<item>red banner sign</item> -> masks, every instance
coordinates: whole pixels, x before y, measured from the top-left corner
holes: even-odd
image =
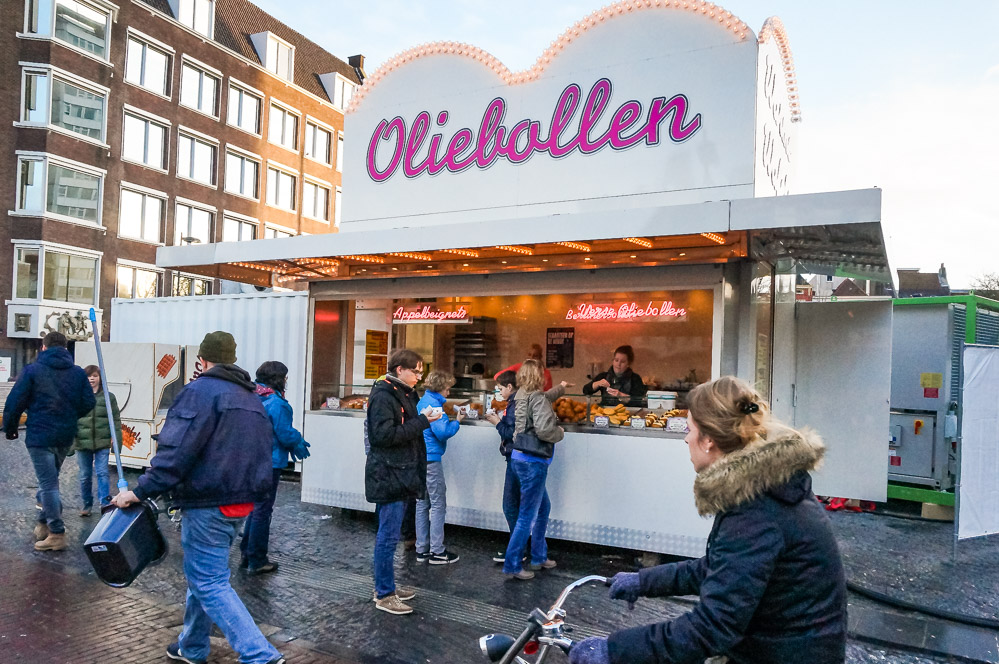
[[[393,323],[400,324],[427,323],[469,323],[470,321],[468,309],[463,304],[452,310],[440,310],[436,305],[424,305],[413,308],[398,307],[393,313]]]
[[[565,319],[573,321],[612,321],[651,320],[665,318],[678,318],[686,316],[688,310],[676,307],[672,301],[654,302],[650,301],[644,306],[634,302],[610,305],[582,303],[567,312]]]

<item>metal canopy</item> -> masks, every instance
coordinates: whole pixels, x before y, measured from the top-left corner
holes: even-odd
[[[160,248],[157,253],[157,266],[263,286],[304,281],[474,273],[489,273],[729,262],[735,260],[796,261],[805,271],[891,281],[880,223],[881,193],[878,189],[861,190],[617,210],[581,211],[487,223],[462,223],[429,227],[419,226],[420,218],[412,218],[413,226],[391,230],[355,231],[288,238]]]

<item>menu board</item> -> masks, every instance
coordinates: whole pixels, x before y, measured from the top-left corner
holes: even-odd
[[[546,368],[566,369],[573,368],[574,362],[574,339],[575,329],[571,327],[562,327],[558,328],[548,328],[546,336],[546,347],[545,364]]]
[[[365,341],[365,351],[364,374],[365,380],[374,380],[387,373],[387,359],[389,339],[388,331],[376,330],[366,330]]]
[[[365,343],[365,355],[388,355],[388,332],[379,330],[366,330]]]

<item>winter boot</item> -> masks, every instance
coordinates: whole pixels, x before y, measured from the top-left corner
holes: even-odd
[[[34,536],[36,541],[40,541],[45,540],[49,536],[50,532],[48,527],[45,522],[40,522],[35,525],[34,531]]]
[[[65,531],[62,533],[51,533],[43,540],[36,542],[34,548],[39,551],[60,551],[66,549],[68,545]]]

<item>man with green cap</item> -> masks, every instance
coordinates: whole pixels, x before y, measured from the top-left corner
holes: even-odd
[[[265,499],[271,484],[271,424],[248,373],[236,365],[236,342],[230,333],[217,330],[206,335],[197,353],[203,367],[201,375],[182,389],[171,407],[158,438],[158,447],[149,470],[139,478],[137,489],[120,492],[112,501],[118,508],[171,491],[172,505],[183,510],[182,531],[183,562],[188,587],[183,629],[177,641],[167,647],[167,657],[190,664],[203,664],[209,656],[211,625],[217,624],[244,664],[282,664],[285,660],[262,634],[230,583],[229,552],[242,519],[252,511],[253,503]]]

